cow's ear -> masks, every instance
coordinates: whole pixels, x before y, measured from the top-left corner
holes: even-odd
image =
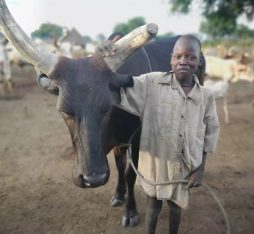
[[[110,80],[110,84],[118,88],[125,87],[132,87],[134,84],[133,78],[132,74],[120,74],[122,75],[114,73],[111,77]]]
[[[58,96],[59,92],[59,88],[57,84],[56,85],[56,81],[48,78],[46,74],[42,73],[40,73],[37,77],[37,82],[38,86],[44,89],[45,90],[47,90],[50,94],[54,94],[54,95]]]
[[[71,58],[64,57],[60,57],[58,62],[54,67],[54,68],[48,76],[50,79],[55,80],[66,80],[69,76],[69,78],[74,76],[72,75],[75,74],[76,67],[75,60],[69,59]]]

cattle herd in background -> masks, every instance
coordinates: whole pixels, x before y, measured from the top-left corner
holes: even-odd
[[[227,94],[229,89],[230,83],[235,83],[241,80],[244,80],[248,82],[254,82],[254,49],[252,48],[244,49],[233,46],[227,49],[224,45],[219,45],[215,47],[208,47],[203,50],[206,61],[206,74],[207,74],[204,85],[205,86],[213,91],[215,98],[222,98],[223,100],[224,118],[227,124],[229,121],[229,117],[227,105]],[[4,96],[14,92],[11,71],[12,66],[18,66],[23,67],[29,64],[23,59],[23,57],[11,44],[7,42],[5,38],[1,36],[0,41],[0,96]],[[69,35],[66,34],[58,40],[44,41],[38,40],[37,42],[43,46],[46,47],[58,55],[74,58],[82,58],[80,57],[88,56],[94,52],[94,47],[88,51],[85,44],[73,40],[73,35],[70,41],[66,40]],[[75,38],[77,38],[76,32],[74,32]]]
[[[204,51],[204,55],[206,59],[206,72],[207,76],[205,80],[204,86],[212,90],[216,99],[221,98],[223,99],[223,106],[225,123],[229,123],[229,116],[227,102],[227,94],[231,83],[235,83],[241,81],[239,80],[244,80],[248,82],[254,82],[254,51],[252,52],[251,48],[247,51],[243,49],[233,46],[227,49],[227,48],[219,44],[216,48],[206,48]]]
[[[82,39],[82,37],[75,29],[71,29],[71,35],[68,30],[62,37],[57,40],[55,38],[48,40],[42,40],[38,39],[34,41],[38,44],[47,50],[51,51],[56,54],[60,56],[64,56],[72,58],[79,58],[87,56],[95,51],[95,46],[91,45],[89,46],[89,50],[86,49],[86,45]],[[4,35],[0,33],[0,96],[4,96],[14,92],[13,88],[12,73],[11,71],[13,66],[18,66],[22,68],[26,66],[31,66],[30,65],[12,44],[8,42]]]

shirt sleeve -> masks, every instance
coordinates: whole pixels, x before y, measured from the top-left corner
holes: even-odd
[[[137,116],[141,117],[144,109],[146,99],[147,91],[147,86],[149,75],[150,74],[144,74],[139,76],[133,77],[134,83],[133,87],[123,88],[121,90],[121,101],[118,107],[125,110],[126,111]]]
[[[205,119],[206,127],[204,143],[204,148],[203,150],[208,153],[213,153],[216,149],[219,133],[220,127],[219,120],[216,108],[216,105],[214,97],[212,93],[209,93],[208,98],[207,107],[206,105]]]

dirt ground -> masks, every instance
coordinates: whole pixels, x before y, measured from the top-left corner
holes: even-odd
[[[56,233],[81,234],[144,234],[145,197],[140,188],[136,185],[136,195],[140,217],[140,224],[133,228],[123,228],[120,223],[125,207],[112,208],[109,203],[115,191],[116,177],[116,171],[112,155],[108,155],[111,171],[111,176],[109,181],[105,186],[94,189],[80,189],[71,182],[72,160],[72,152],[70,138],[66,126],[56,110],[56,97],[49,94],[37,87],[33,78],[36,74],[30,66],[23,69],[16,67],[14,71],[15,93],[6,97],[0,97],[0,234],[7,234],[51,234]],[[206,170],[205,183],[209,185],[220,198],[228,214],[232,230],[231,234],[237,233],[252,234],[254,229],[254,109],[253,105],[254,95],[254,85],[246,82],[241,82],[230,87],[229,96],[229,109],[230,123],[226,125],[223,120],[222,102],[218,100],[218,108],[221,121],[221,130],[217,153],[208,157]],[[222,215],[214,200],[204,188],[199,188],[192,190],[189,209],[183,211],[180,233],[197,234],[215,234],[226,233],[225,223]],[[167,221],[168,211],[164,203],[156,232],[162,234],[167,233],[168,227]]]

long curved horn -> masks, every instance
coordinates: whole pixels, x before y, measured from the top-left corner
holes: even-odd
[[[105,61],[112,71],[116,72],[119,67],[124,63],[126,59],[138,49],[144,45],[157,34],[158,30],[158,28],[157,24],[151,23],[139,27],[132,31],[128,34],[116,42],[114,46],[115,46],[115,53],[112,55],[104,58]]]
[[[10,12],[6,5],[5,0],[0,0],[0,29],[5,35],[8,39],[25,58],[26,58],[28,62],[32,64],[40,71],[48,75],[52,70],[58,61],[58,57],[54,54],[45,48],[38,45],[26,34],[16,22]]]

